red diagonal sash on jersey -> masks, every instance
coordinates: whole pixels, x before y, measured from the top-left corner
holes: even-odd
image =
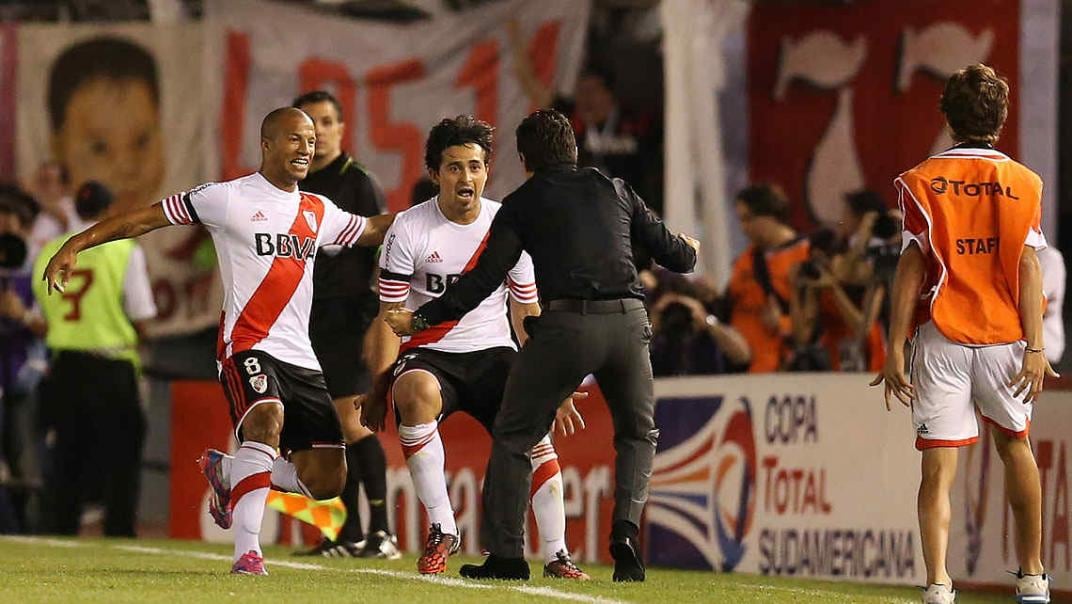
[[[268,272],[246,304],[238,318],[232,331],[231,344],[233,354],[250,349],[267,336],[271,328],[291,299],[301,282],[305,272],[306,260],[295,256],[285,257],[276,256]],[[313,212],[316,217],[316,225],[323,223],[324,207],[320,199],[315,196],[301,193],[301,199],[295,220],[287,233],[297,236],[299,242],[309,238],[315,239],[316,235],[304,216],[305,212]]]
[[[458,320],[446,321],[430,327],[413,336],[400,347],[400,353],[427,344],[438,342],[458,324]],[[464,274],[472,270],[476,265],[480,257],[487,246],[488,237],[490,234],[490,228],[463,269],[461,274]]]

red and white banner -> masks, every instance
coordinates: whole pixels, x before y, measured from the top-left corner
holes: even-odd
[[[512,130],[533,107],[515,75],[508,23],[517,23],[520,46],[527,52],[538,77],[555,90],[574,79],[582,61],[589,8],[588,1],[547,0],[536,3],[517,0],[495,2],[410,25],[344,19],[296,9],[292,5],[244,0],[215,0],[207,3],[207,23],[218,31],[210,37],[214,46],[206,55],[206,83],[220,94],[219,120],[205,125],[212,134],[204,152],[217,158],[220,178],[229,179],[255,170],[259,162],[259,123],[267,111],[290,103],[299,93],[323,87],[334,92],[342,102],[346,128],[343,145],[374,173],[385,190],[392,212],[409,207],[412,185],[425,173],[424,146],[427,131],[442,118],[470,112],[500,128],[496,133],[496,156],[488,191],[489,197],[500,198],[523,181]]]
[[[116,195],[115,210],[121,212],[153,203],[169,192],[184,190],[202,181],[206,175],[201,137],[208,114],[202,93],[200,60],[189,60],[202,54],[203,28],[199,25],[68,25],[32,24],[17,27],[17,49],[5,47],[2,65],[5,80],[8,68],[16,68],[14,167],[20,180],[29,181],[40,163],[53,159],[65,166],[75,187],[88,180],[100,181]],[[155,336],[185,333],[216,324],[219,315],[220,285],[211,256],[206,261],[196,253],[206,237],[198,229],[162,229],[143,238],[159,317],[150,325]],[[0,92],[0,109],[4,108],[9,87]],[[0,162],[5,147],[0,137]]]
[[[648,561],[655,566],[884,583],[923,584],[925,573],[918,534],[915,502],[920,460],[908,412],[900,406],[887,413],[880,389],[867,387],[868,376],[860,374],[781,374],[758,379],[750,376],[656,380],[656,423],[661,431],[641,541]],[[1017,568],[1000,462],[987,439],[963,451],[960,471],[954,487],[949,566],[957,583],[1010,584],[1006,570]],[[588,428],[578,436],[555,440],[563,472],[568,544],[578,560],[606,562],[614,486],[612,423],[597,389],[581,406]],[[207,512],[208,490],[193,461],[205,446],[233,447],[225,401],[218,385],[210,383],[176,383],[173,388],[171,536],[229,541],[231,535],[216,528]],[[1044,561],[1058,586],[1072,580],[1069,483],[1072,478],[1072,435],[1072,391],[1045,392],[1032,424],[1032,441],[1042,474],[1044,502]],[[442,425],[449,489],[467,552],[476,554],[481,486],[491,444],[486,432],[468,416],[457,414]],[[418,551],[426,525],[393,429],[380,436],[388,456],[389,504],[392,523],[405,550]],[[264,540],[295,543],[293,523],[269,509],[264,526]],[[308,539],[319,539],[316,530],[308,530]],[[527,534],[536,534],[531,518]]]
[[[793,225],[803,230],[840,221],[845,191],[870,188],[893,200],[892,179],[951,142],[937,105],[946,79],[956,70],[980,61],[992,65],[1010,81],[1012,106],[998,147],[1040,174],[1044,182],[1043,226],[1048,238],[1055,240],[1057,221],[1057,100],[1059,3],[1048,0],[969,0],[829,3],[817,2],[746,3],[742,0],[683,0],[662,3],[666,68],[666,213],[674,227],[703,234],[705,269],[720,282],[727,278],[730,259],[748,244],[737,225],[732,202],[737,190],[751,182],[766,181],[782,185],[791,202]]]
[[[259,168],[259,122],[269,110],[290,104],[299,93],[319,88],[332,90],[342,102],[346,128],[343,145],[373,172],[387,192],[390,210],[408,208],[413,184],[424,174],[424,147],[427,130],[442,118],[471,112],[499,127],[488,195],[498,199],[523,181],[512,130],[533,107],[514,73],[513,49],[527,53],[536,76],[552,89],[570,88],[581,65],[589,10],[588,0],[502,1],[442,13],[433,20],[407,25],[343,18],[288,4],[246,0],[208,1],[205,20],[190,24],[54,25],[0,26],[0,171],[27,182],[41,163],[54,158],[69,170],[74,187],[89,179],[100,180],[117,194],[117,211],[143,206],[205,181],[235,178]],[[207,235],[201,229],[163,229],[144,238],[159,316],[152,326],[153,335],[180,335],[217,324],[221,290]]]

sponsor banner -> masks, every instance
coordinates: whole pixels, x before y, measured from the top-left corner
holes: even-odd
[[[154,203],[166,194],[190,188],[205,175],[201,136],[207,115],[202,96],[200,60],[189,60],[201,55],[203,27],[198,24],[164,25],[136,24],[102,25],[25,24],[18,27],[17,71],[15,167],[19,179],[28,182],[39,165],[52,158],[67,168],[74,187],[88,180],[100,181],[116,195],[112,212],[119,213]],[[212,260],[204,261],[196,254],[207,238],[202,230],[193,228],[162,229],[139,239],[146,252],[158,316],[150,325],[153,335],[184,333],[214,325],[219,317],[221,287]]]
[[[444,14],[435,19],[407,25],[348,19],[299,10],[290,5],[247,0],[212,0],[205,5],[209,23],[219,31],[210,40],[219,47],[206,54],[206,82],[216,93],[220,120],[204,125],[215,135],[206,137],[205,153],[218,158],[219,176],[225,180],[253,171],[259,163],[259,122],[270,109],[289,104],[299,93],[319,88],[330,89],[341,101],[346,127],[343,145],[374,173],[385,190],[390,211],[409,208],[412,185],[425,174],[424,145],[428,129],[443,118],[470,112],[498,127],[495,144],[497,157],[488,186],[488,196],[498,199],[521,183],[524,177],[515,152],[513,129],[533,106],[515,74],[514,49],[527,54],[537,77],[553,90],[570,87],[581,64],[589,7],[588,1],[548,0],[537,3],[515,0],[482,3],[479,8]]]
[[[967,581],[985,583],[1013,583],[1013,577],[1004,572],[1018,569],[1015,544],[1014,519],[1006,499],[1003,464],[989,440],[993,425],[981,424],[980,443],[962,450],[959,469],[951,501],[953,517],[950,529],[949,570],[954,577]],[[1043,392],[1030,427],[1030,439],[1039,468],[1042,488],[1043,522],[1042,560],[1055,585],[1063,589],[1072,584],[1072,501],[1069,497],[1069,485],[1072,480],[1072,391]]]
[[[651,564],[776,575],[917,584],[924,576],[916,526],[915,501],[918,460],[912,445],[914,437],[906,415],[886,414],[878,389],[868,389],[863,375],[787,375],[662,380],[656,382],[656,420],[661,432],[646,519],[647,551]]]
[[[915,515],[920,463],[909,414],[900,406],[886,412],[880,389],[867,387],[869,376],[861,374],[787,374],[762,377],[682,378],[656,381],[656,419],[660,433],[642,539],[647,561],[656,566],[883,583],[922,584],[926,580]],[[1008,583],[1016,562],[1000,462],[991,445],[965,448],[954,492],[949,567],[957,582]],[[614,459],[611,418],[597,388],[586,388],[593,394],[579,406],[589,428],[578,436],[555,439],[563,474],[568,544],[578,560],[609,562],[606,547],[613,505]],[[215,528],[207,512],[207,488],[193,461],[205,446],[234,447],[225,401],[220,387],[212,383],[175,383],[173,393],[171,535],[228,542],[230,534]],[[1032,426],[1032,440],[1042,473],[1044,504],[1044,560],[1060,586],[1070,580],[1070,507],[1072,392],[1045,392]],[[478,554],[480,492],[491,441],[481,426],[464,414],[455,414],[440,426],[447,456],[446,473],[466,553]],[[388,499],[392,523],[404,550],[418,551],[427,527],[393,428],[380,436],[388,456]],[[314,528],[299,534],[289,521],[269,509],[264,525],[266,542],[312,542],[319,537]],[[537,534],[530,514],[527,535]]]

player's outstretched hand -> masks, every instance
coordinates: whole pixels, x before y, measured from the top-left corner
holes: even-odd
[[[397,336],[409,336],[416,332],[413,328],[413,312],[409,309],[399,309],[392,309],[385,314],[384,319],[388,325]]]
[[[582,416],[577,409],[574,403],[574,399],[584,399],[590,395],[586,392],[574,392],[571,396],[564,400],[556,412],[556,416],[554,422],[553,431],[565,436],[571,436],[579,430],[584,430],[586,427]]]
[[[885,364],[882,370],[869,385],[873,387],[885,382],[885,390],[884,395],[887,411],[891,410],[891,393],[906,407],[910,407],[914,394],[913,388],[904,372],[904,356],[902,351],[891,350],[887,357]]]
[[[1053,369],[1042,351],[1024,352],[1021,370],[1008,384],[1009,388],[1014,388],[1013,396],[1017,398],[1026,393],[1024,400],[1025,404],[1036,402],[1043,389],[1045,377],[1061,377]]]
[[[53,289],[62,294],[67,284],[71,274],[76,264],[77,253],[68,244],[64,244],[50,260],[46,267],[42,278],[46,281],[48,286],[46,290],[50,296]]]

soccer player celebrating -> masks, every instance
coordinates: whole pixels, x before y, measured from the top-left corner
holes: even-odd
[[[993,148],[1008,113],[1008,84],[988,66],[977,64],[958,71],[947,81],[940,106],[957,145],[924,161],[894,180],[904,218],[904,247],[893,286],[889,357],[872,386],[884,382],[887,409],[892,395],[911,408],[917,448],[922,451],[922,476],[918,496],[918,513],[928,585],[922,600],[930,604],[954,603],[955,593],[945,565],[951,509],[948,495],[956,472],[958,448],[978,441],[976,410],[991,427],[994,443],[1005,466],[1005,484],[1015,520],[1015,541],[1019,564],[1016,589],[1018,603],[1049,603],[1049,581],[1041,561],[1041,490],[1038,469],[1027,437],[1032,410],[1047,375],[1056,376],[1043,353],[1043,291],[1036,251],[1047,246],[1040,229],[1042,181],[1036,174]],[[904,347],[914,315],[916,322],[909,381],[904,374]]]
[[[219,527],[235,529],[233,574],[267,575],[259,542],[259,533],[269,487],[322,499],[334,497],[342,490],[346,473],[343,434],[308,336],[314,262],[317,249],[326,245],[379,245],[394,215],[366,218],[344,212],[324,197],[298,191],[297,183],[306,176],[315,145],[314,124],[306,114],[295,108],[280,108],[266,115],[261,126],[262,163],[258,172],[232,181],[204,184],[148,207],[112,217],[71,238],[50,260],[43,275],[50,289],[63,290],[81,251],[118,239],[132,238],[168,225],[204,225],[213,238],[225,291],[217,352],[220,378],[228,398],[235,432],[241,444],[233,458],[209,448],[199,461],[213,492],[209,510]]]
[[[458,321],[440,324],[417,336],[400,341],[383,320],[374,321],[366,345],[367,362],[374,379],[373,391],[362,399],[362,422],[374,429],[382,429],[389,389],[400,421],[399,438],[417,493],[429,516],[430,528],[425,550],[418,561],[418,570],[425,575],[445,572],[448,557],[460,550],[460,539],[444,476],[445,452],[437,425],[454,411],[465,411],[490,431],[499,409],[509,370],[517,351],[507,317],[507,298],[514,332],[522,343],[527,339],[523,319],[540,313],[531,259],[523,254],[504,282],[474,310]],[[380,319],[397,307],[415,308],[435,298],[475,264],[500,203],[482,198],[492,147],[492,127],[467,115],[441,121],[428,135],[425,159],[431,178],[439,186],[438,196],[401,213],[389,232],[380,261]],[[565,519],[561,473],[550,437],[546,436],[530,451],[533,475],[531,498],[545,556],[545,576],[574,579],[589,579],[571,560],[565,542]],[[573,433],[573,420],[584,426],[569,398],[557,412],[560,432]]]

